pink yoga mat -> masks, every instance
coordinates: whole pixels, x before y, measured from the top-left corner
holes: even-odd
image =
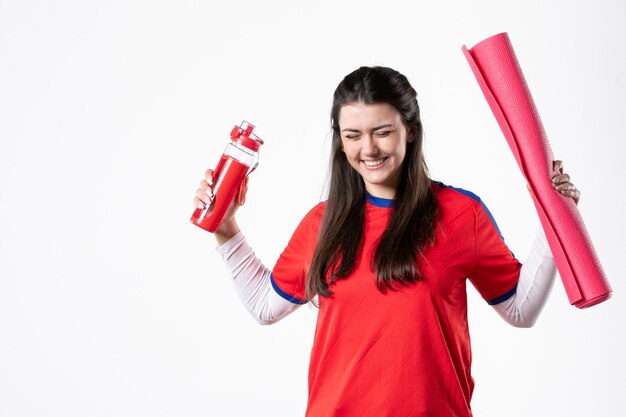
[[[570,302],[578,308],[590,307],[608,299],[612,292],[582,219],[573,199],[563,196],[553,188],[551,181],[553,154],[538,113],[507,34],[502,33],[486,39],[468,50],[464,45],[462,49],[479,84],[500,126],[518,164],[531,189],[531,194]]]

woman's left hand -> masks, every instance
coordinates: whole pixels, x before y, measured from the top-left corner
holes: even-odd
[[[570,181],[570,176],[563,171],[563,161],[557,160],[553,162],[553,169],[552,180],[554,188],[562,194],[562,195],[567,196],[572,198],[577,205],[581,194],[579,190]]]

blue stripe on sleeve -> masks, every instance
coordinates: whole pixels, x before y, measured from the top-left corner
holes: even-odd
[[[498,233],[503,241],[505,240],[499,228],[495,219],[490,211],[484,203],[481,198],[472,192],[464,189],[444,184],[438,181],[432,181],[444,188],[449,188],[454,190],[479,202],[487,214]]]
[[[488,305],[495,305],[500,303],[508,299],[513,296],[516,292],[517,286],[517,282],[516,284],[511,290],[500,296],[496,298],[491,300],[487,300]]]
[[[449,188],[454,190],[479,202],[491,221],[503,242],[506,241],[505,240],[499,228],[495,219],[490,211],[484,203],[479,196],[467,190],[459,188],[444,184],[438,181],[432,181],[444,188]],[[491,300],[487,300],[488,305],[493,305],[498,304],[510,298],[516,293],[517,283],[511,290],[500,296],[496,298]],[[511,255],[515,258],[514,253],[509,249]]]
[[[276,292],[279,295],[283,298],[295,304],[305,304],[309,301],[307,300],[302,300],[287,293],[278,287],[278,286],[275,281],[272,273],[271,272],[270,277],[271,283],[273,288]]]

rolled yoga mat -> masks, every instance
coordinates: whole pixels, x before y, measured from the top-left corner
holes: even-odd
[[[530,186],[533,199],[570,303],[579,308],[589,307],[609,299],[612,292],[580,214],[572,198],[564,196],[554,189],[551,183],[553,154],[542,124],[507,33],[502,33],[486,39],[468,50],[464,45],[462,49],[490,107],[496,118],[519,166]]]

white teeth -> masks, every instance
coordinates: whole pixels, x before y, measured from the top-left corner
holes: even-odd
[[[373,167],[379,165],[384,162],[385,159],[382,159],[374,161],[369,161],[363,160],[364,164],[369,167]]]

